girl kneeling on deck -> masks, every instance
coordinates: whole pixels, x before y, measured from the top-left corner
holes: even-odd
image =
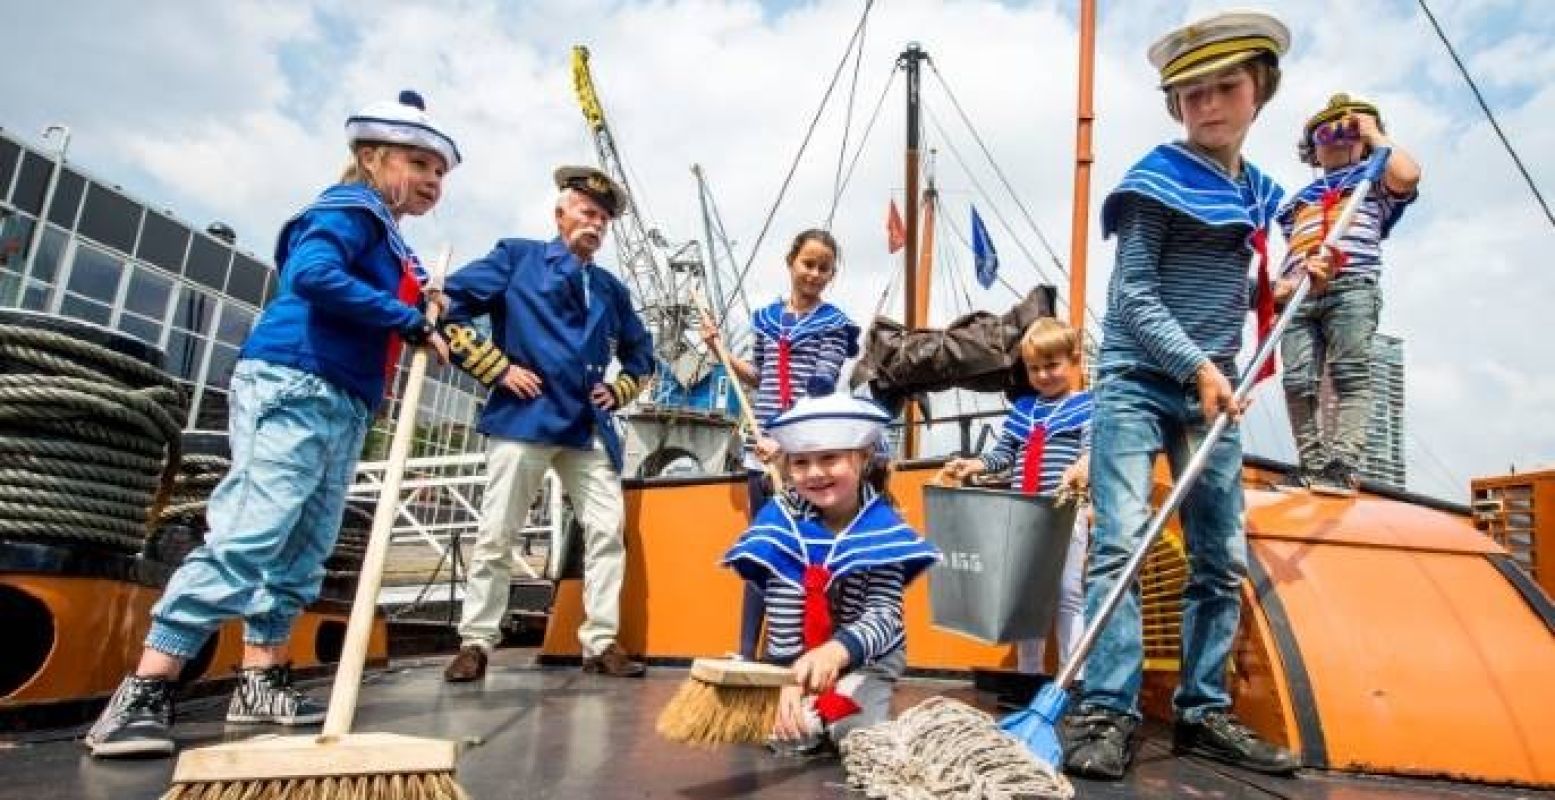
[[[384,396],[387,372],[398,363],[399,341],[433,345],[446,363],[446,348],[417,306],[421,290],[419,265],[397,229],[401,216],[426,214],[440,198],[442,177],[460,161],[454,142],[431,123],[418,94],[403,91],[398,102],[374,104],[345,123],[352,159],[340,181],[283,226],[277,248],[279,288],[247,338],[231,379],[230,471],[210,496],[206,542],[188,554],[152,610],[152,623],[136,670],[125,678],[84,740],[95,757],[172,753],[172,688],[183,667],[226,620],[244,620],[243,670],[225,718],[230,722],[293,725],[322,722],[326,707],[294,688],[284,653],[297,614],[319,595],[324,560],[332,550],[372,412]]]
[[[768,502],[722,561],[764,593],[767,617],[767,660],[794,668],[798,685],[784,688],[773,733],[775,750],[807,756],[825,751],[853,730],[887,720],[894,685],[905,669],[904,588],[941,557],[937,550],[907,526],[890,503],[863,479],[873,465],[888,415],[872,402],[814,391],[772,422],[768,432],[780,445],[792,490]]]

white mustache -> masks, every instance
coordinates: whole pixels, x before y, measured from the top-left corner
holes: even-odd
[[[591,235],[597,238],[602,238],[602,233],[601,229],[589,226],[584,226],[575,230],[571,238],[575,241],[586,235]]]

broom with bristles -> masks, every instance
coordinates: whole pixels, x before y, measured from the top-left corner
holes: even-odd
[[[699,746],[764,742],[772,732],[782,687],[793,683],[792,672],[786,668],[735,659],[698,659],[693,662],[690,675],[660,714],[656,726],[657,733],[669,740]],[[756,435],[760,433],[753,412],[721,339],[713,339],[712,349],[731,379],[744,424]],[[705,320],[714,319],[699,288],[693,287],[693,300]],[[782,491],[781,473],[773,464],[767,464],[766,469],[776,494]]]
[[[319,735],[266,737],[196,749],[181,754],[174,771],[173,784],[162,800],[469,800],[455,779],[457,748],[456,742],[382,733],[350,733],[356,704],[405,466],[410,449],[428,357],[425,348],[416,348],[412,355],[369,540],[322,731]],[[450,251],[446,245],[439,254],[428,285],[438,286],[449,265]],[[428,318],[436,318],[436,307],[431,305]]]

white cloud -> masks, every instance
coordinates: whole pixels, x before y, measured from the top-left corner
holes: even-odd
[[[568,47],[581,42],[592,48],[596,76],[639,198],[672,239],[700,238],[701,223],[690,164],[702,163],[744,262],[863,4],[849,0],[766,8],[751,0],[676,0],[510,4],[495,0],[361,5],[295,0],[277,3],[32,3],[9,13],[8,68],[0,79],[0,122],[26,133],[58,120],[74,125],[76,162],[192,219],[222,218],[236,225],[248,247],[265,254],[275,227],[333,175],[343,158],[340,123],[351,110],[411,86],[424,92],[434,115],[456,133],[468,162],[450,177],[442,209],[409,229],[424,250],[451,239],[461,257],[481,255],[500,235],[548,236],[554,165],[595,160],[571,87]],[[1448,481],[1422,452],[1410,467],[1420,489],[1461,498],[1466,477],[1555,458],[1555,433],[1547,415],[1555,357],[1531,334],[1555,285],[1541,265],[1555,239],[1414,3],[1278,3],[1297,38],[1283,88],[1253,133],[1246,152],[1294,189],[1311,177],[1292,152],[1301,121],[1334,90],[1359,91],[1380,101],[1393,132],[1425,165],[1423,196],[1390,243],[1383,329],[1406,338],[1410,428],[1454,474]],[[1034,217],[1067,261],[1076,53],[1071,4],[1018,5],[987,0],[892,0],[874,5],[855,103],[853,144],[904,43],[923,42]],[[1542,123],[1555,113],[1555,38],[1537,2],[1441,2],[1441,19],[1483,78],[1534,174],[1548,186],[1555,175],[1555,133]],[[1142,52],[1158,32],[1218,4],[1155,1],[1101,6],[1093,210],[1125,169],[1153,143],[1175,135]],[[882,244],[886,200],[902,192],[902,115],[897,81],[837,214],[846,263],[835,295],[856,318],[869,317],[897,266]],[[965,232],[966,203],[976,200],[1001,248],[1008,280],[1023,287],[1035,278],[1014,237],[1051,273],[1046,257],[928,72],[924,100],[952,138],[938,147],[937,172],[950,222]],[[850,73],[846,74],[755,262],[748,285],[759,299],[783,290],[780,251],[793,232],[823,220],[829,206]],[[1092,212],[1090,306],[1101,309],[1113,245],[1099,240]],[[1274,409],[1248,433],[1259,451],[1287,455],[1281,415]],[[998,310],[1012,299],[1002,288],[984,292],[972,286],[973,303]],[[953,235],[941,230],[943,259],[969,267]],[[993,199],[979,198],[952,144]],[[947,317],[961,307],[940,299],[935,314]]]

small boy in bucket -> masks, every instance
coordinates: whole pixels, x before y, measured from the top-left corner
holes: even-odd
[[[1098,365],[1090,479],[1096,518],[1086,577],[1087,617],[1093,621],[1139,545],[1152,512],[1153,466],[1162,452],[1176,475],[1222,411],[1240,420],[1232,384],[1246,316],[1256,296],[1247,278],[1248,262],[1261,247],[1284,192],[1240,154],[1255,118],[1277,90],[1280,58],[1289,47],[1289,31],[1277,18],[1258,12],[1230,12],[1213,15],[1164,36],[1149,49],[1171,117],[1184,125],[1185,140],[1159,145],[1131,168],[1102,204],[1102,233],[1118,237],[1116,266],[1111,276]],[[1193,753],[1270,774],[1291,774],[1300,765],[1291,753],[1262,739],[1233,715],[1226,673],[1240,618],[1241,590],[1247,573],[1240,429],[1233,424],[1212,448],[1201,476],[1186,497],[1180,511],[1191,570],[1183,593],[1181,669],[1174,705],[1173,751]],[[1140,717],[1138,697],[1142,679],[1143,635],[1139,594],[1130,590],[1100,628],[1088,659],[1084,692],[1061,726],[1065,770],[1081,776],[1117,780],[1126,774]],[[1272,329],[1272,303],[1264,264],[1258,285],[1259,331]]]
[[[750,527],[721,560],[763,593],[765,599],[767,632],[766,661],[793,667],[797,684],[783,689],[773,734],[774,750],[793,755],[822,755],[851,731],[887,720],[895,684],[905,670],[905,632],[902,606],[905,587],[941,558],[938,550],[915,533],[864,476],[876,460],[876,449],[890,416],[872,402],[829,392],[828,388],[801,399],[769,424],[767,434],[778,441],[790,489],[761,508]]]
[[[958,480],[984,473],[998,473],[1013,470],[1012,489],[1023,494],[1056,497],[1083,495],[1087,479],[1093,398],[1090,392],[1075,390],[1080,354],[1080,337],[1072,327],[1056,318],[1045,317],[1032,322],[1018,344],[1028,380],[1035,393],[1017,397],[1007,415],[994,448],[980,457],[955,459],[946,464],[945,476]],[[1084,628],[1083,575],[1089,528],[1085,513],[1077,513],[1063,569],[1055,623],[1061,661],[1068,660]],[[1016,641],[1017,667],[1023,673],[1034,674],[1042,672],[1045,639]]]

